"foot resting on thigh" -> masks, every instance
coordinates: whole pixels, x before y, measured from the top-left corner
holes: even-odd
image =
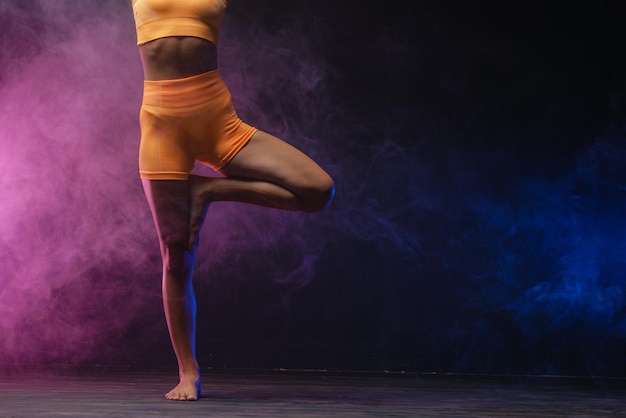
[[[189,184],[189,197],[190,201],[189,205],[190,215],[189,223],[190,237],[190,249],[196,244],[198,234],[202,225],[210,204],[210,194],[207,186],[213,181],[209,178],[194,175],[190,175],[188,180]]]
[[[197,371],[196,373],[184,374],[181,378],[180,383],[173,389],[164,396],[169,400],[182,401],[197,401],[201,394],[200,385],[200,377]]]

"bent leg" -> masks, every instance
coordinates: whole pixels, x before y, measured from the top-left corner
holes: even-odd
[[[257,131],[245,147],[241,149],[229,163],[220,170],[226,178],[210,178],[194,176],[190,178],[193,201],[236,201],[283,209],[308,212],[318,211],[326,207],[334,195],[334,184],[329,175],[315,162],[299,150],[283,141],[263,131]],[[196,212],[201,213],[200,208]]]
[[[200,394],[200,378],[195,349],[196,302],[192,282],[192,277],[195,261],[195,238],[190,240],[189,215],[189,198],[188,181],[174,180],[143,180],[145,194],[152,212],[159,239],[163,264],[163,279],[162,283],[163,301],[168,329],[179,367],[180,383],[165,396],[173,400],[197,400]]]

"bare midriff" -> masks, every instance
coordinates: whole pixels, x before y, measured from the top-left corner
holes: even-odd
[[[145,43],[139,47],[144,70],[144,76],[146,80],[164,80],[185,78],[212,71],[217,69],[217,48],[215,44],[202,38],[183,36],[181,37],[169,37],[161,38]]]

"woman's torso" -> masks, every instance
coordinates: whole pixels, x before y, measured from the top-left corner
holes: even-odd
[[[226,4],[226,0],[132,0],[133,9],[138,33],[138,42],[146,80],[157,80],[183,78],[203,73],[217,69],[217,40]]]
[[[211,71],[217,69],[217,47],[211,42],[200,38],[180,36],[182,37],[167,37],[154,40],[140,46],[140,53],[144,70],[144,76],[146,80],[158,80],[184,78]]]

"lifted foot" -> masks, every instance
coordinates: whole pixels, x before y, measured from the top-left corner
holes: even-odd
[[[198,235],[203,223],[210,204],[210,194],[208,187],[211,183],[213,179],[205,177],[190,175],[189,180],[190,216],[189,222],[190,240],[190,248],[196,247]]]

